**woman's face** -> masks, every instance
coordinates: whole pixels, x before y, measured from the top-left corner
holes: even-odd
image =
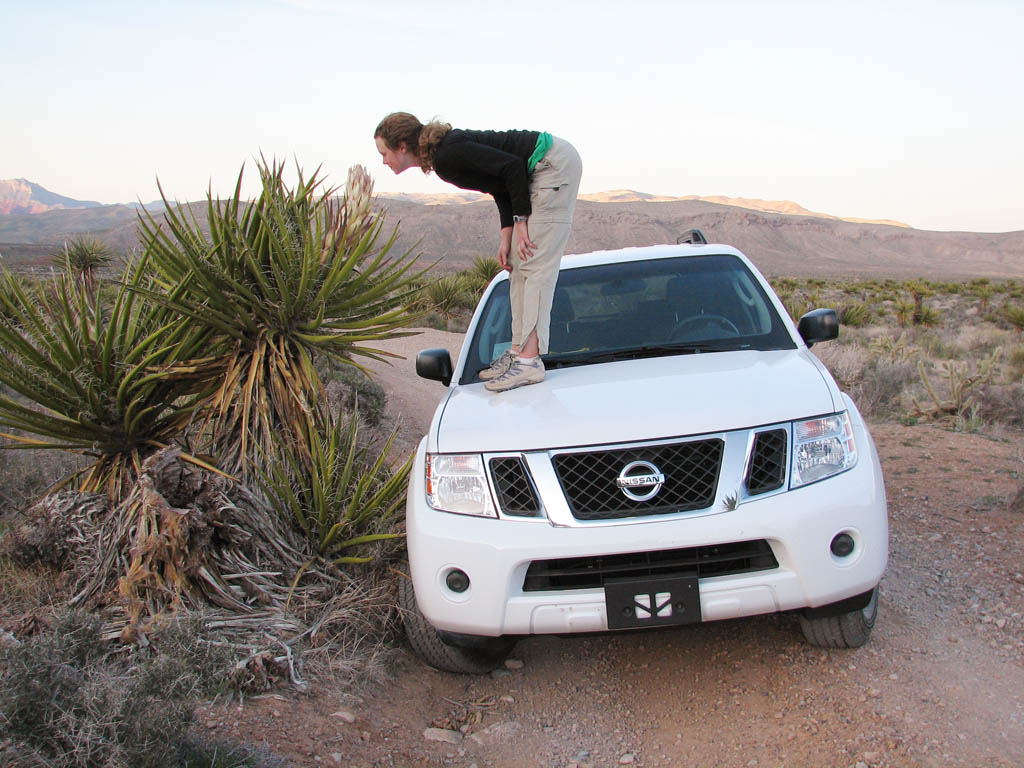
[[[411,167],[418,166],[417,157],[409,151],[405,142],[401,142],[398,149],[392,149],[388,147],[385,141],[382,137],[376,137],[375,142],[384,164],[390,168],[395,174],[399,174]]]

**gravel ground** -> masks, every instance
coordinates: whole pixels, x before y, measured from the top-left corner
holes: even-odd
[[[399,652],[392,679],[357,696],[322,689],[295,700],[277,694],[234,706],[200,709],[200,724],[211,731],[265,744],[297,766],[413,766],[582,768],[586,766],[850,766],[1024,766],[1024,565],[1019,558],[1024,516],[1008,510],[1022,473],[1021,434],[992,438],[926,426],[873,425],[886,476],[891,522],[890,566],[881,587],[880,614],[872,639],[862,650],[818,650],[803,642],[796,619],[788,614],[714,623],[663,632],[569,638],[537,637],[520,642],[505,668],[478,679],[431,671],[408,652]],[[413,362],[417,349],[447,346],[456,356],[462,336],[427,330],[420,336],[391,343],[391,348],[408,358],[391,367],[376,365],[404,451],[411,451],[424,432],[444,387],[415,377]]]

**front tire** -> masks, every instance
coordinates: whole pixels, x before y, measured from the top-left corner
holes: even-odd
[[[872,590],[868,603],[863,608],[833,616],[809,618],[805,615],[800,614],[800,624],[806,640],[811,644],[819,647],[837,649],[846,649],[862,647],[868,640],[877,619],[878,609],[878,586]]]
[[[474,638],[481,647],[460,647],[443,642],[439,633],[425,618],[419,609],[411,578],[402,577],[399,582],[398,593],[398,603],[402,613],[403,623],[409,643],[416,655],[434,669],[461,674],[484,674],[500,667],[515,645],[516,640],[508,638]]]

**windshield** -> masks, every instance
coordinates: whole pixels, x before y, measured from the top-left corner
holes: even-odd
[[[651,356],[724,351],[789,349],[796,348],[770,300],[742,260],[732,255],[712,255],[625,262],[562,270],[558,277],[551,315],[549,349],[543,360],[548,368]],[[501,282],[492,292],[472,339],[462,383],[475,381],[477,373],[511,345],[511,319],[508,281]]]

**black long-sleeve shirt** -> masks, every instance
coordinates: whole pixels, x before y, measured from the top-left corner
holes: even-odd
[[[535,150],[539,134],[535,131],[514,130],[504,131],[485,131],[452,129],[441,139],[434,156],[433,167],[439,178],[461,188],[479,191],[492,195],[497,205],[502,228],[512,226],[514,215],[528,216],[532,211],[530,203],[527,162]]]

